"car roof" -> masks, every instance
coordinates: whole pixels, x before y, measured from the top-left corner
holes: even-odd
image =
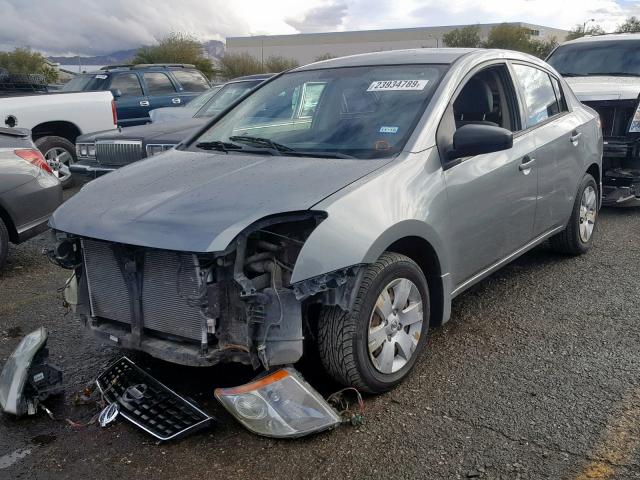
[[[270,73],[268,74],[258,74],[250,75],[239,77],[234,78],[228,81],[223,84],[224,85],[231,83],[243,82],[247,81],[266,80],[274,76],[275,74]]]
[[[197,70],[196,65],[188,64],[120,64],[118,65],[108,65],[103,67],[98,70],[87,72],[84,73],[88,74],[108,74],[112,72],[143,70]]]
[[[360,54],[325,60],[313,63],[293,69],[293,71],[313,70],[319,68],[332,68],[358,66],[387,65],[394,64],[450,64],[454,62],[462,56],[477,51],[482,51],[480,49],[454,48],[420,48],[416,49],[395,50]]]
[[[640,40],[640,33],[620,33],[616,34],[609,34],[590,36],[586,36],[563,43],[562,45],[581,43],[588,43],[610,41],[615,41]]]

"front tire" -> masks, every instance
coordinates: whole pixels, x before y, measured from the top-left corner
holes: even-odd
[[[576,256],[584,254],[588,252],[592,246],[598,211],[598,187],[594,178],[589,174],[585,174],[578,190],[575,201],[571,217],[565,230],[557,234],[550,239],[551,245],[553,250],[559,253]]]
[[[386,252],[373,264],[367,268],[351,311],[346,312],[336,306],[322,308],[319,316],[318,339],[320,357],[325,370],[339,383],[370,393],[379,393],[389,390],[401,382],[411,370],[425,345],[429,324],[430,304],[427,281],[419,266],[406,256],[395,253]]]
[[[74,180],[69,169],[70,165],[76,162],[77,158],[74,144],[65,138],[57,136],[46,136],[37,139],[35,142],[36,147],[40,150],[48,164],[58,178],[64,189],[69,188],[73,186]]]

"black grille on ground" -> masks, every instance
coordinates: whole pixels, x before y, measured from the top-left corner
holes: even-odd
[[[197,255],[183,253],[145,249],[143,256],[143,269],[137,274],[142,276],[141,303],[144,328],[197,341],[201,341],[206,336],[206,318],[201,309],[197,299],[205,282],[200,276]],[[124,278],[119,255],[108,242],[85,239],[82,243],[89,290],[89,294],[93,316],[128,324],[132,324],[131,295]]]
[[[178,395],[137,366],[127,358],[123,357],[108,367],[106,371],[99,376],[96,382],[105,399],[109,403],[119,403],[120,413],[125,418],[161,440],[171,440],[210,425],[214,421],[211,417],[194,405]]]
[[[635,112],[637,105],[637,100],[612,100],[610,101],[585,101],[583,103],[597,111],[601,118],[603,137],[623,137],[627,135],[631,120]]]

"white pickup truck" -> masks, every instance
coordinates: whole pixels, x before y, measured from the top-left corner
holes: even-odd
[[[117,125],[117,116],[113,96],[110,91],[99,91],[95,92],[32,94],[4,97],[0,95],[0,127],[18,127],[32,130],[32,138],[60,180],[64,187],[70,186],[73,180],[68,166],[77,160],[75,141],[79,135],[99,131],[114,129]]]

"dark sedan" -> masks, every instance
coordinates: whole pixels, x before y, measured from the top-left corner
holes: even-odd
[[[163,152],[172,148],[202,127],[214,116],[221,112],[228,106],[264,81],[273,75],[267,74],[237,78],[227,83],[214,95],[190,118],[180,118],[170,121],[141,125],[89,134],[78,137],[76,144],[78,162],[70,166],[71,173],[94,177],[107,173],[134,162]]]

